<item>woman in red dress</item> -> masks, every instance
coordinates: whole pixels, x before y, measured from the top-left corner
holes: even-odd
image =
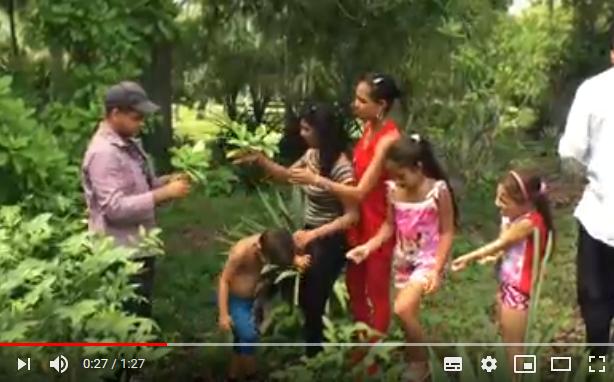
[[[357,184],[353,186],[334,182],[303,169],[294,170],[291,179],[296,183],[315,185],[328,190],[339,197],[360,204],[360,222],[347,233],[351,247],[363,244],[376,234],[386,217],[387,207],[385,182],[388,178],[384,166],[386,152],[391,145],[400,138],[400,134],[395,122],[387,117],[394,101],[400,97],[400,92],[395,82],[390,76],[381,74],[370,74],[361,78],[357,85],[353,105],[354,115],[364,122],[363,133],[354,150],[353,163]],[[350,305],[355,320],[365,323],[382,335],[387,332],[391,318],[390,285],[392,254],[394,238],[359,264],[348,262],[346,274],[346,281],[350,298]]]

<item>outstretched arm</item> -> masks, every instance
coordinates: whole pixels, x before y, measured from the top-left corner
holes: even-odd
[[[532,235],[535,228],[534,224],[529,219],[525,219],[512,225],[507,229],[501,232],[499,238],[483,246],[478,249],[460,257],[454,260],[453,265],[453,270],[461,270],[469,263],[490,256],[494,256],[507,249],[519,242],[525,239],[530,235]]]
[[[451,251],[455,230],[454,219],[455,221],[453,204],[451,195],[447,188],[442,188],[437,199],[439,215],[439,225],[440,239],[436,251],[436,260],[435,271],[440,274],[442,273],[448,261],[448,258]]]
[[[395,228],[394,221],[393,206],[389,203],[387,218],[380,227],[377,233],[369,241],[362,245],[360,245],[349,251],[346,255],[347,258],[352,260],[356,263],[359,263],[366,259],[371,253],[379,248],[393,236]]]
[[[268,175],[278,182],[288,182],[291,174],[291,170],[305,167],[307,155],[309,152],[308,150],[302,157],[289,167],[285,167],[268,158],[264,153],[258,152],[252,152],[234,161],[235,164],[252,163],[261,167],[266,173]]]
[[[366,244],[369,253],[370,253],[380,248],[385,243],[393,236],[395,227],[393,207],[391,203],[389,203],[388,208],[386,220],[382,224],[376,235],[369,240]]]
[[[390,133],[381,140],[376,147],[374,156],[365,173],[360,180],[357,185],[353,186],[337,183],[329,179],[321,177],[304,170],[292,171],[291,181],[298,183],[315,185],[328,190],[341,199],[348,199],[355,203],[360,203],[365,197],[377,184],[384,170],[386,154],[391,145],[399,139],[400,135],[398,132]]]

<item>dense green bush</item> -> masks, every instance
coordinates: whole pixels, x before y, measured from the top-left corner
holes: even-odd
[[[58,143],[56,138],[51,132],[40,126],[34,116],[34,110],[28,107],[23,100],[15,96],[10,89],[11,83],[11,77],[1,77],[0,82],[0,134],[3,138],[0,142],[0,177],[2,181],[0,187],[0,204],[9,204],[25,201],[28,208],[40,211],[52,209],[66,212],[72,209],[79,208],[76,202],[78,187],[77,168],[70,164],[66,151]]]
[[[558,7],[551,11],[545,7],[535,6],[519,17],[513,17],[503,12],[484,13],[482,21],[472,28],[465,26],[461,20],[449,20],[440,30],[453,41],[449,67],[436,74],[441,79],[428,84],[413,101],[414,113],[408,128],[425,131],[437,141],[440,152],[446,159],[451,170],[466,179],[474,180],[489,174],[498,173],[513,158],[520,156],[527,138],[526,133],[538,120],[540,113],[551,97],[550,91],[553,79],[570,53],[571,33],[573,29],[572,15],[569,9]]]
[[[141,265],[130,260],[136,253],[146,251],[153,256],[162,254],[157,231],[145,233],[142,247],[131,249],[115,246],[110,238],[95,237],[88,233],[83,224],[61,225],[53,224],[53,215],[41,214],[29,219],[18,206],[0,207],[0,271],[4,277],[0,287],[0,342],[21,342],[154,342],[158,331],[157,326],[152,320],[133,316],[122,310],[123,304],[136,298],[134,287],[129,281],[130,277],[140,271]],[[136,355],[136,349],[100,348],[71,348],[63,351],[75,361],[86,354],[110,357],[121,353]],[[47,348],[30,348],[22,351],[40,359],[45,359],[59,349]],[[139,358],[156,358],[161,353],[142,349],[138,351]],[[92,373],[77,367],[73,371],[93,377]],[[3,349],[4,356],[12,351]]]

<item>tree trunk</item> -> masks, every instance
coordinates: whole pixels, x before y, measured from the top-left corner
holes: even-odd
[[[156,120],[153,125],[153,130],[145,136],[144,142],[147,149],[154,159],[158,173],[165,173],[171,170],[169,149],[173,146],[172,108],[172,45],[170,41],[164,41],[155,44],[152,49],[151,63],[143,75],[143,83],[151,100],[160,106],[160,119]]]
[[[238,90],[233,90],[228,94],[224,95],[223,102],[226,112],[228,116],[231,121],[236,121],[238,117],[237,99],[238,95]]]
[[[208,103],[208,99],[207,97],[203,97],[202,99],[196,102],[196,119],[199,120],[204,120],[206,116],[206,108]]]
[[[8,12],[10,27],[10,34],[12,51],[14,56],[16,56],[19,54],[19,50],[16,32],[15,9],[15,0],[7,0],[8,4]]]
[[[257,91],[254,87],[250,86],[250,95],[252,99],[252,105],[254,122],[256,126],[257,126],[263,123],[263,121],[266,109],[271,99],[270,95],[269,95],[264,92]]]
[[[60,44],[55,41],[51,41],[49,44],[50,58],[50,80],[49,99],[53,101],[62,99],[65,93],[66,82],[64,78],[64,51]]]

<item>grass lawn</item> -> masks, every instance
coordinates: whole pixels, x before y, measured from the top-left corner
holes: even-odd
[[[181,137],[189,137],[195,139],[201,139],[208,140],[214,137],[219,132],[220,128],[219,122],[227,120],[226,114],[224,113],[222,105],[209,103],[202,118],[197,118],[197,110],[181,105],[174,105],[173,123],[175,132]]]

